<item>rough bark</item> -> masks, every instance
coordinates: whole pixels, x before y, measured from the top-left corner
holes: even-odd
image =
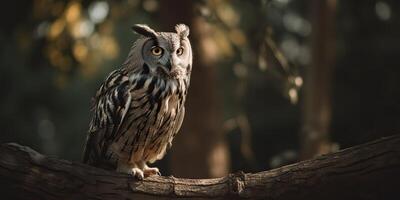
[[[276,200],[299,199],[391,199],[400,198],[400,192],[398,192],[400,173],[400,135],[393,136],[326,155],[268,171],[251,174],[247,174],[240,172],[225,177],[213,179],[185,179],[170,177],[153,177],[147,178],[143,181],[137,181],[130,176],[100,169],[78,163],[45,156],[38,153],[28,147],[21,146],[17,144],[4,144],[0,146],[0,171],[1,199],[125,199],[170,199],[174,198],[193,199],[272,199]]]

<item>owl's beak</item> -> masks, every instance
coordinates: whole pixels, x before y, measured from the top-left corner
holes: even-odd
[[[170,78],[177,78],[177,77],[179,73],[177,71],[175,66],[159,66],[157,69],[157,73],[161,75],[162,76]]]
[[[170,72],[172,70],[174,66],[173,67],[174,63],[172,62],[171,61],[171,57],[167,62],[165,66],[166,66],[166,67]]]
[[[168,69],[167,71],[164,66],[158,66],[157,69],[157,73],[162,76],[164,77],[168,77],[169,75]]]
[[[168,70],[168,73],[169,77],[174,78],[176,78],[178,74],[178,73],[176,69],[177,69],[177,67],[173,61],[172,62],[172,58],[170,58],[166,64],[165,66]]]
[[[171,70],[173,67],[171,61],[170,63],[170,58],[165,65],[161,65],[157,67],[157,73],[165,77],[169,77],[170,75]]]

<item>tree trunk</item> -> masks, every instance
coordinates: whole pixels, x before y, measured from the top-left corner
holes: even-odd
[[[312,9],[312,14],[311,18],[313,30],[312,35],[312,62],[308,69],[306,69],[305,78],[303,117],[303,123],[302,132],[300,135],[301,146],[300,159],[309,159],[316,155],[325,154],[332,151],[332,146],[330,142],[329,133],[331,118],[331,96],[332,78],[335,56],[335,24],[336,0],[313,0],[311,5]]]
[[[219,177],[227,174],[229,166],[228,149],[222,131],[222,119],[220,113],[220,106],[218,106],[217,87],[218,89],[216,77],[217,69],[214,62],[209,57],[207,53],[207,47],[201,43],[209,36],[210,32],[206,27],[208,27],[205,21],[202,17],[194,15],[195,11],[195,1],[168,0],[170,1],[160,1],[162,9],[160,15],[163,25],[170,28],[179,23],[186,23],[190,28],[190,33],[189,37],[192,44],[194,59],[192,74],[186,106],[186,115],[181,129],[174,141],[171,149],[170,156],[171,160],[170,164],[172,173],[181,177],[202,178]]]
[[[4,144],[0,146],[0,187],[2,199],[27,199],[31,200],[40,199],[125,199],[170,199],[174,198],[189,199],[272,199],[276,200],[305,199],[309,200],[320,199],[328,200],[333,199],[369,199],[400,199],[400,193],[398,189],[400,183],[400,135],[395,135],[380,140],[357,146],[324,156],[263,172],[248,174],[241,172],[220,178],[210,179],[183,179],[171,177],[149,177],[142,181],[138,181],[129,176],[88,166],[83,164],[44,156],[27,147],[14,144]]]

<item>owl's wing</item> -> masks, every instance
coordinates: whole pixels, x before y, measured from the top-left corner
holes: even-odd
[[[104,155],[107,145],[115,136],[129,108],[131,101],[131,96],[129,92],[130,83],[129,78],[126,74],[119,70],[114,70],[109,76],[97,92],[93,100],[92,110],[93,116],[90,125],[83,157],[83,162],[88,164],[97,165],[97,163],[101,162],[101,155]]]

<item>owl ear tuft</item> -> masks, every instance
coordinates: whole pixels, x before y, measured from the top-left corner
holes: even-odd
[[[189,27],[184,24],[177,24],[175,27],[175,29],[177,33],[180,37],[188,37],[189,35]]]
[[[149,37],[156,38],[158,35],[154,30],[147,25],[145,24],[136,24],[131,27],[134,32],[138,34],[142,35],[146,37]]]

